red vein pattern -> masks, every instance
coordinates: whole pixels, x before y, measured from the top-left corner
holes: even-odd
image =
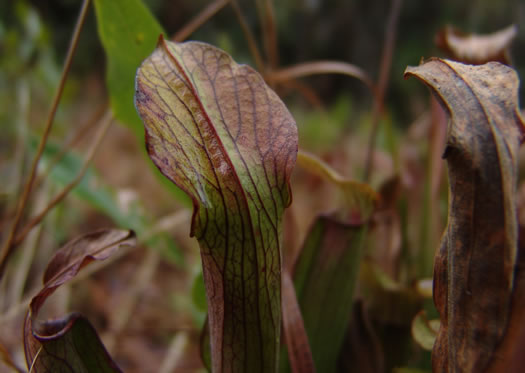
[[[272,372],[277,370],[278,363],[281,319],[281,266],[280,241],[282,212],[291,202],[289,178],[296,160],[298,139],[295,122],[283,103],[265,83],[261,76],[249,66],[236,64],[226,53],[210,45],[198,42],[172,43],[160,38],[158,47],[137,72],[135,104],[145,124],[148,153],[161,172],[187,193],[193,199],[194,209],[191,231],[200,244],[208,302],[213,372]]]
[[[44,321],[38,320],[39,311],[49,296],[54,293],[56,289],[76,276],[81,268],[96,260],[105,260],[122,247],[135,244],[135,234],[131,231],[115,229],[106,229],[89,233],[71,240],[56,252],[46,268],[43,288],[32,300],[24,322],[24,347],[27,366],[30,371],[34,373],[52,372],[57,373],[88,373],[92,372],[109,373],[117,373],[122,372],[108,354],[96,332],[87,319],[80,314],[74,313],[59,319]]]

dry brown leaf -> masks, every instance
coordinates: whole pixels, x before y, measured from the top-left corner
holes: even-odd
[[[503,29],[493,33],[484,35],[466,34],[458,30],[451,26],[447,26],[437,33],[435,41],[437,46],[445,51],[454,59],[465,63],[478,64],[483,64],[491,61],[495,61],[510,64],[509,47],[511,43],[517,34],[517,29],[516,25],[511,25]]]
[[[511,304],[511,308],[507,332],[502,342],[494,354],[494,358],[491,363],[486,373],[498,373],[502,372],[515,373],[522,372],[525,362],[523,352],[525,345],[525,247],[525,227],[520,225],[520,237],[518,259],[515,271],[515,276]]]
[[[404,76],[416,76],[431,88],[443,102],[451,117],[444,157],[448,163],[450,186],[448,225],[435,261],[434,274],[434,301],[441,317],[441,327],[433,352],[433,372],[484,372],[504,334],[507,326],[517,252],[516,186],[517,178],[517,156],[523,129],[523,122],[519,113],[517,96],[519,80],[514,70],[502,64],[493,62],[480,66],[473,66],[440,59],[432,59],[417,67],[408,67]]]

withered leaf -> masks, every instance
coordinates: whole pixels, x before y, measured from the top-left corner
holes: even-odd
[[[525,362],[525,357],[523,353],[525,349],[525,226],[520,224],[519,231],[519,251],[514,275],[515,275],[508,326],[503,340],[499,345],[489,366],[486,373],[498,373],[502,372],[509,373],[518,373],[522,372]],[[523,210],[523,205],[518,207]]]
[[[282,213],[291,201],[289,178],[296,159],[298,137],[294,120],[280,99],[265,83],[261,76],[250,67],[236,64],[229,55],[213,46],[199,42],[173,43],[160,39],[156,50],[137,71],[135,103],[146,129],[146,142],[150,157],[160,170],[192,198],[194,207],[191,231],[200,244],[208,303],[212,365],[214,372],[231,371],[272,372],[277,370],[281,328],[281,265],[280,242]]]
[[[514,70],[495,61],[478,67],[440,59],[432,59],[417,67],[408,67],[404,76],[415,76],[428,85],[441,100],[451,117],[444,157],[447,161],[450,185],[448,224],[435,260],[434,275],[434,301],[440,314],[441,326],[433,351],[433,372],[483,372],[493,357],[493,353],[504,334],[507,326],[517,250],[516,193],[517,171],[517,155],[522,133],[523,125],[517,105],[518,77]]]
[[[453,59],[464,63],[477,64],[483,64],[492,61],[501,62],[506,64],[510,64],[509,48],[511,43],[517,34],[517,29],[516,25],[511,25],[494,33],[485,35],[467,34],[463,33],[451,26],[447,26],[440,31],[436,36],[436,42],[437,46],[447,52]]]
[[[61,319],[46,321],[37,320],[39,311],[46,300],[58,287],[75,277],[79,270],[94,260],[105,260],[123,245],[133,245],[135,241],[135,235],[132,231],[112,229],[98,231],[81,236],[69,242],[55,253],[44,274],[44,287],[31,301],[30,308],[25,320],[24,331],[24,344],[27,367],[34,373],[69,372],[81,373],[102,372],[114,373],[121,372],[106,351],[96,332],[87,319],[78,314],[72,314]]]

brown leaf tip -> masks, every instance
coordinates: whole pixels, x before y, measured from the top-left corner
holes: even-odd
[[[165,44],[165,39],[163,34],[160,34],[158,38],[157,45],[157,47],[161,47],[160,46]]]
[[[505,28],[494,33],[482,35],[465,33],[450,25],[448,25],[438,32],[435,37],[435,44],[453,59],[462,62],[472,64],[483,64],[492,61],[500,62],[508,65],[510,62],[509,49],[510,45],[517,34],[517,26],[513,24]]]

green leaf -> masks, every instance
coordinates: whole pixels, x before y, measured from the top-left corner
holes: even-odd
[[[137,69],[145,58],[152,53],[156,41],[163,30],[155,18],[141,0],[94,0],[98,28],[98,32],[107,56],[107,69],[106,78],[109,91],[111,106],[114,114],[117,119],[125,124],[129,125],[138,137],[143,137],[143,128],[140,120],[133,105],[133,98],[135,90],[134,79]]]
[[[207,308],[207,302],[205,292],[205,287],[203,273],[199,271],[199,272],[195,278],[192,288],[192,298],[193,302],[197,309],[202,312],[206,312]]]
[[[212,371],[211,355],[210,334],[208,319],[208,317],[206,317],[201,333],[200,338],[200,345],[201,359],[205,368],[208,372]]]
[[[320,216],[314,223],[304,243],[294,274],[294,283],[314,359],[315,365],[319,372],[335,372],[337,367],[337,361],[351,315],[355,288],[359,271],[362,252],[367,230],[367,224],[348,224],[327,216]]]
[[[93,261],[106,259],[124,245],[131,245],[135,243],[134,232],[114,229],[97,231],[74,239],[57,251],[47,266],[44,276],[44,285],[42,289],[32,300],[24,324],[24,343],[26,362],[29,370],[34,373],[66,372],[85,373],[97,372],[108,373],[121,372],[106,351],[95,330],[85,318],[78,314],[72,314],[62,319],[47,321],[37,321],[38,313],[48,297],[59,287],[76,276],[79,270]]]
[[[135,91],[134,80],[138,68],[145,58],[150,55],[158,38],[164,32],[155,18],[141,0],[94,0],[98,28],[98,32],[107,56],[107,68],[106,79],[109,92],[112,111],[116,118],[121,122],[129,126],[139,141],[143,142],[144,130],[142,124],[133,104],[133,99]],[[152,167],[153,171],[163,183],[175,196],[177,200],[189,205],[189,201],[185,194],[164,178],[156,168]]]
[[[193,201],[194,209],[191,232],[200,243],[207,296],[213,371],[232,371],[275,372],[278,365],[281,319],[281,261],[280,244],[282,213],[291,201],[289,180],[297,155],[297,130],[293,118],[277,95],[269,89],[260,75],[248,66],[236,64],[226,53],[210,45],[194,42],[178,44],[164,41],[161,37],[157,50],[143,64],[137,74],[136,107],[145,124],[147,146],[150,156],[161,172],[187,193]]]

